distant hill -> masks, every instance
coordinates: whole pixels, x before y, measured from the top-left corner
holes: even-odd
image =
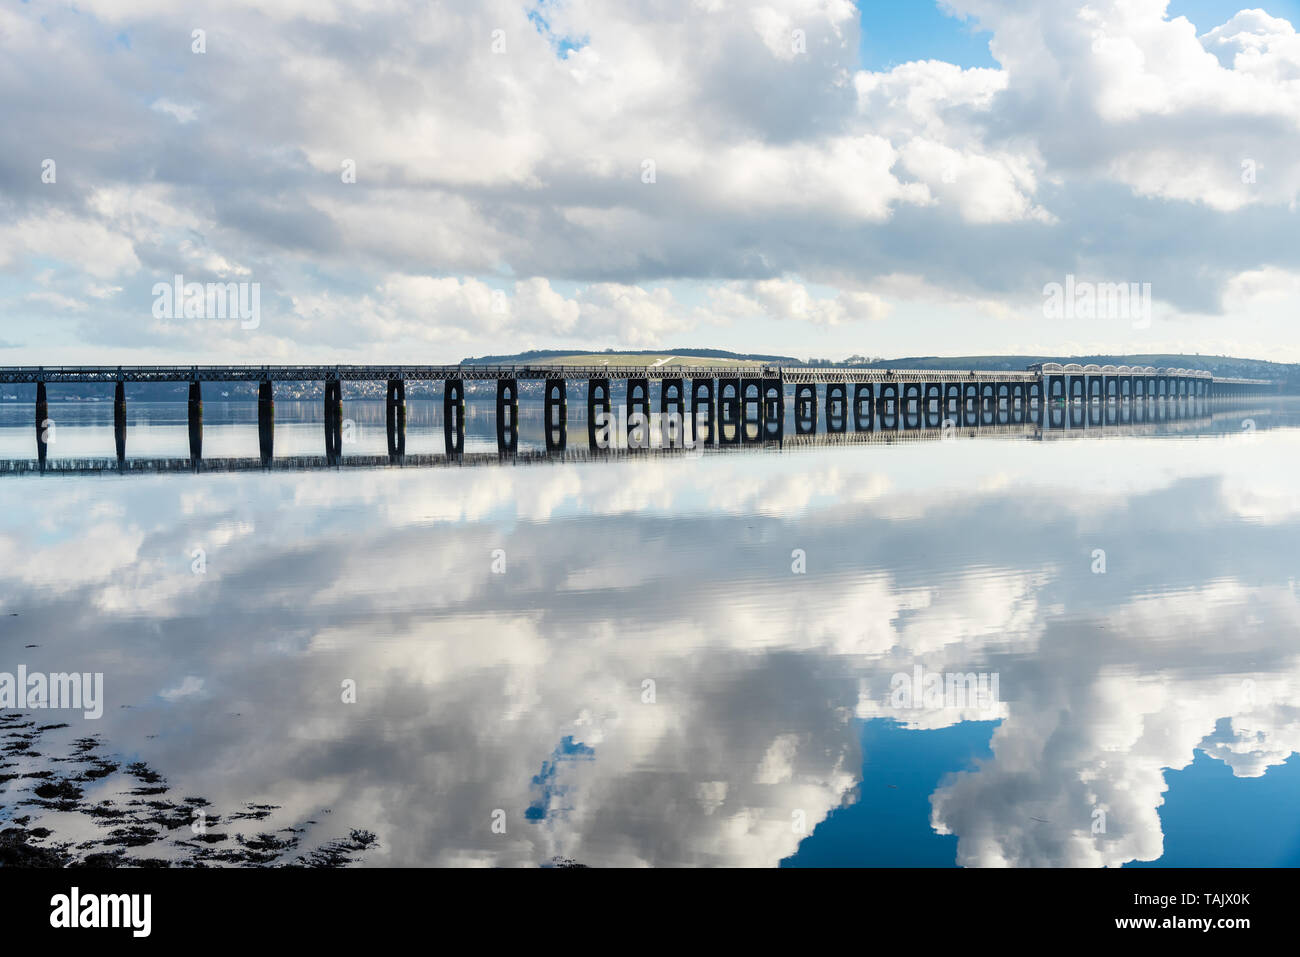
[[[570,350],[537,350],[510,355],[486,356],[462,360],[464,364],[595,364],[654,365],[665,359],[672,365],[689,365],[691,356],[727,363],[758,362],[794,366],[1001,371],[1023,371],[1032,364],[1043,362],[1130,365],[1206,370],[1218,376],[1269,379],[1288,383],[1287,391],[1300,392],[1300,365],[1224,356],[1157,354],[1063,356],[1057,355],[925,356],[890,358],[852,356],[844,360],[814,359],[805,360],[765,354],[742,354],[716,349],[683,348],[675,350],[626,350],[583,353]]]
[[[1052,362],[1107,365],[1133,365],[1204,370],[1218,376],[1267,379],[1289,383],[1288,391],[1300,393],[1300,364],[1286,364],[1254,359],[1220,356],[1169,354],[1147,354],[1115,355],[1073,356],[1043,355],[935,357],[904,357],[885,360],[864,360],[859,356],[842,363],[811,361],[813,365],[849,365],[876,368],[921,369],[947,369],[989,371],[1023,371],[1029,365],[1041,362]]]
[[[766,362],[787,365],[800,365],[803,361],[792,357],[767,354],[743,354],[716,349],[684,348],[682,349],[622,350],[607,349],[602,352],[589,352],[581,350],[533,350],[507,355],[494,355],[464,358],[460,363],[466,365],[519,364],[561,364],[556,360],[567,359],[597,360],[595,364],[600,362],[611,358],[653,360],[644,362],[629,361],[622,364],[652,364],[661,359],[672,357],[689,357],[738,362]]]

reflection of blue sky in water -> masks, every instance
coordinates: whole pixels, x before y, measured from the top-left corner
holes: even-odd
[[[947,773],[970,766],[974,756],[987,757],[992,723],[973,721],[922,732],[912,731],[883,719],[862,723],[863,770],[856,800],[832,812],[783,864],[804,867],[946,867],[954,865],[956,837],[936,834],[929,822],[929,797]]]
[[[558,856],[587,863],[771,865],[818,850],[819,834],[868,835],[848,804],[897,823],[889,840],[859,848],[874,863],[930,862],[942,846],[950,863],[1112,865],[1178,851],[1180,863],[1232,859],[1237,826],[1261,847],[1285,824],[1275,815],[1244,812],[1256,784],[1294,805],[1297,779],[1285,763],[1300,742],[1300,606],[1297,601],[1300,430],[1262,430],[1252,435],[1043,443],[983,440],[549,467],[73,478],[5,478],[0,487],[0,668],[105,671],[106,717],[76,733],[102,733],[109,746],[164,773],[174,788],[229,807],[256,800],[283,806],[286,820],[322,820],[375,830],[381,845],[364,859],[376,864],[542,864]],[[949,708],[906,712],[904,728],[888,705],[889,676],[919,664],[931,671],[998,672],[1002,701],[995,714]],[[1180,791],[1205,795],[1234,825],[1185,840]],[[807,575],[790,574],[794,548],[807,551]],[[357,704],[341,704],[340,683],[357,680]],[[206,550],[207,574],[191,573],[192,549]],[[897,779],[866,793],[882,763]],[[507,810],[507,834],[492,833],[493,809]],[[1090,572],[1095,548],[1106,549],[1107,574]],[[491,573],[494,548],[508,554],[507,574]],[[1091,833],[1095,809],[1106,811],[1106,833]],[[655,680],[655,703],[641,702],[644,679]],[[807,834],[792,829],[792,812],[806,815]]]
[[[1158,862],[1132,862],[1127,866],[1300,867],[1300,817],[1296,813],[1296,799],[1300,791],[1300,759],[1294,753],[1283,766],[1270,768],[1266,775],[1252,778],[1235,777],[1228,766],[1198,750],[1194,763],[1182,770],[1168,772],[1166,776],[1170,789],[1160,813],[1165,832],[1165,853]]]

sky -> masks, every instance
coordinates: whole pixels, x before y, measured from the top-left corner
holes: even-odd
[[[404,0],[80,0],[75,4],[29,0],[0,10],[0,365],[155,362],[436,362],[534,348],[726,349],[807,357],[1184,352],[1300,361],[1291,307],[1300,289],[1296,201],[1300,180],[1300,3],[1286,0],[1246,10],[1215,0],[860,0],[699,0],[408,2]],[[167,294],[177,281],[240,295],[246,312],[233,320],[201,296]],[[1106,308],[1052,310],[1053,287],[1095,299]],[[1132,300],[1104,299],[1121,284]]]

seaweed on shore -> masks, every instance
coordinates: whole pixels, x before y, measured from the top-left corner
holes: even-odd
[[[329,840],[317,847],[300,847],[313,821],[247,836],[226,831],[232,821],[265,821],[279,806],[250,802],[226,815],[219,814],[208,799],[191,795],[173,801],[165,776],[141,761],[124,764],[105,755],[99,737],[83,737],[72,742],[67,754],[43,759],[61,767],[24,770],[17,759],[44,758],[34,747],[46,732],[68,727],[64,725],[37,726],[18,712],[0,713],[0,822],[0,866],[58,868],[81,867],[196,867],[219,866],[274,867],[342,867],[356,862],[362,853],[378,846],[374,833],[353,828],[347,838]],[[85,817],[100,835],[78,842],[60,840],[55,831],[41,823],[45,814],[72,813]],[[86,792],[91,787],[108,794],[115,774],[121,783],[118,795],[88,800]],[[6,811],[23,808],[23,814],[8,816]]]

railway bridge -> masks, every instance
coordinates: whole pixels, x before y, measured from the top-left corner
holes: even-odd
[[[268,464],[274,449],[274,382],[318,382],[324,383],[325,454],[328,462],[341,459],[342,383],[352,381],[385,381],[389,457],[405,455],[407,381],[441,381],[446,452],[454,457],[464,453],[466,381],[495,381],[498,453],[508,455],[517,452],[520,382],[542,382],[546,449],[562,452],[568,444],[568,394],[570,381],[585,382],[588,443],[595,450],[610,441],[606,427],[622,411],[626,429],[647,428],[652,415],[652,383],[657,381],[659,419],[683,430],[689,421],[693,441],[706,445],[730,445],[781,438],[785,427],[787,392],[792,400],[796,435],[816,434],[820,417],[828,434],[882,430],[935,428],[946,422],[961,428],[1033,422],[1049,425],[1054,410],[1112,404],[1136,406],[1194,403],[1275,393],[1278,385],[1266,380],[1217,377],[1201,370],[1043,363],[1021,372],[922,370],[801,366],[413,365],[276,365],[0,367],[0,383],[36,385],[35,418],[38,460],[45,462],[49,420],[47,384],[102,383],[114,389],[114,430],[118,463],[125,461],[127,386],[132,383],[187,382],[190,458],[196,466],[202,459],[203,384],[217,382],[258,382],[259,450]],[[614,410],[611,386],[622,384],[623,410]]]

